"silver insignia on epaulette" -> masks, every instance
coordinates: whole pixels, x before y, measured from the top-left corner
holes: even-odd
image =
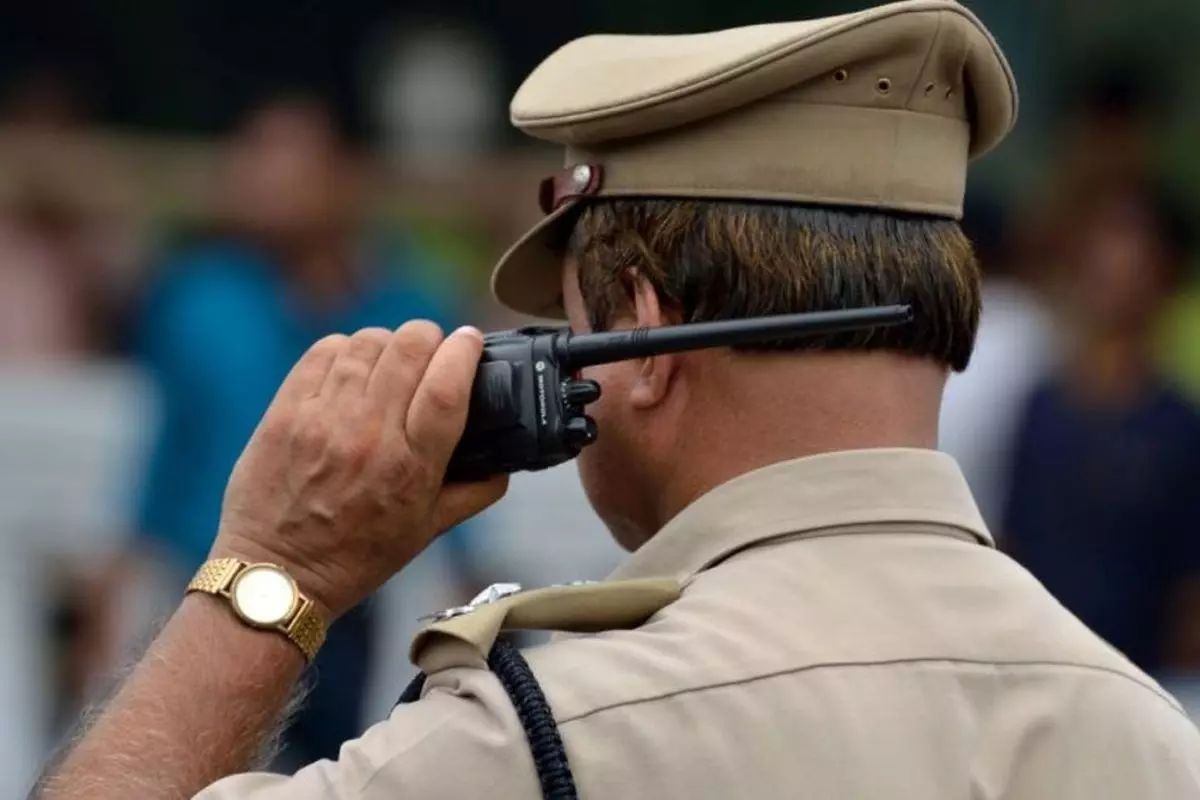
[[[494,603],[506,597],[523,592],[523,588],[519,583],[508,583],[496,583],[489,586],[473,598],[467,605],[455,607],[421,617],[418,621],[422,622],[435,621],[445,621],[471,612],[482,606]]]

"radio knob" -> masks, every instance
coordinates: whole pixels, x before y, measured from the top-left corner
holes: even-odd
[[[564,383],[563,388],[563,398],[567,405],[582,406],[594,402],[601,397],[601,388],[597,381],[587,379],[581,380],[571,380]]]
[[[595,441],[597,434],[596,424],[592,418],[585,415],[571,417],[564,423],[563,438],[571,447],[582,447],[590,444]]]

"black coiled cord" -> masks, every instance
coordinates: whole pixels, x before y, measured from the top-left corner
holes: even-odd
[[[489,668],[496,675],[512,702],[530,745],[535,767],[545,800],[577,800],[578,795],[563,743],[549,705],[530,667],[516,646],[506,641],[497,641],[488,657]],[[422,672],[407,686],[396,704],[406,704],[417,701],[421,696],[426,677]]]

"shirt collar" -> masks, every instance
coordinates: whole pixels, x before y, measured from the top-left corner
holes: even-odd
[[[959,467],[951,457],[938,451],[914,449],[874,449],[831,453],[782,462],[747,473],[713,489],[688,506],[639,549],[612,575],[616,579],[669,575],[686,578],[741,549],[786,536],[818,535],[841,528],[879,523],[924,525],[935,532],[974,538],[985,546],[995,546]]]

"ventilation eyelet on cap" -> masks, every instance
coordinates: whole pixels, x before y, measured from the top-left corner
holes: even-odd
[[[936,87],[936,83],[930,82],[925,86],[924,93],[927,95],[931,94]]]
[[[833,77],[834,81],[839,82],[843,82],[847,80],[849,76],[848,71],[844,68],[840,68],[833,73]]]
[[[891,82],[889,78],[882,77],[877,80],[876,87],[876,91],[880,94],[886,95],[891,90]]]

